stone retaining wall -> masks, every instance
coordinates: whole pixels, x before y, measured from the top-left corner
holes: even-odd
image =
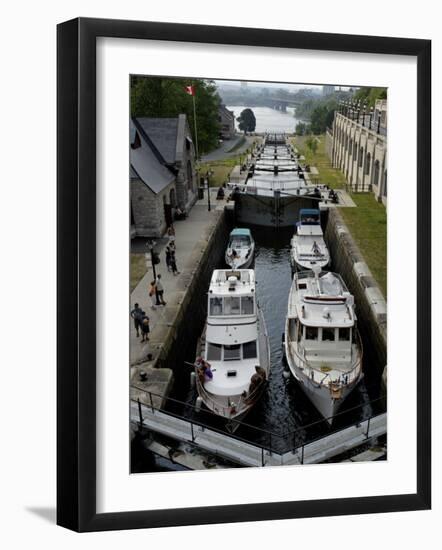
[[[333,259],[333,269],[342,274],[345,281],[350,291],[355,297],[356,309],[358,324],[364,344],[364,354],[369,354],[374,359],[373,363],[380,366],[384,374],[384,382],[386,378],[387,350],[387,307],[386,302],[380,289],[373,277],[361,253],[343,220],[338,208],[329,208],[325,238]],[[368,348],[366,343],[370,343]]]

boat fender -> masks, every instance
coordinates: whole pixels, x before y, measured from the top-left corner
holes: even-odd
[[[196,399],[195,408],[196,412],[200,412],[202,404],[202,399],[199,395]]]
[[[190,373],[190,384],[191,388],[194,388],[196,384],[196,375],[194,371]]]
[[[283,372],[283,376],[285,380],[288,380],[290,377],[290,372],[288,370],[284,370]]]

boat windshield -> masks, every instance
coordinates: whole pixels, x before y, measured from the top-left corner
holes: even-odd
[[[207,361],[232,361],[244,359],[257,359],[257,340],[251,340],[253,341],[242,343],[244,344],[226,345],[208,343],[207,352]]]
[[[242,248],[249,247],[250,245],[250,241],[249,237],[245,236],[232,236],[230,240],[229,247],[232,248]]]
[[[300,219],[302,224],[305,225],[316,225],[320,223],[320,214],[315,212],[309,212],[301,214]]]
[[[209,316],[215,316],[250,315],[254,315],[254,296],[229,296],[227,297],[211,297],[209,305]]]

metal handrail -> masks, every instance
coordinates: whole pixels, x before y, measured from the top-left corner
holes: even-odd
[[[211,430],[221,435],[225,435],[234,439],[261,449],[281,456],[289,452],[295,453],[301,449],[303,457],[305,447],[310,444],[322,439],[324,435],[305,441],[299,445],[296,445],[296,436],[299,431],[305,430],[325,421],[319,420],[298,428],[289,432],[285,432],[281,434],[275,434],[270,431],[262,430],[261,428],[250,426],[257,430],[265,433],[270,436],[270,445],[265,445],[247,440],[234,434],[229,434],[213,426],[208,425],[200,421],[196,421],[192,419],[184,418],[176,414],[169,411],[165,411],[153,405],[150,406],[140,403],[139,399],[137,400],[131,398],[131,402],[136,403],[138,407],[140,416],[140,423],[144,420],[141,415],[142,407],[149,409],[157,410],[172,417],[188,422],[191,426],[192,440],[194,439],[193,432],[193,426],[199,426],[205,429]],[[290,436],[295,436],[294,440],[295,444],[283,452],[275,451],[271,444],[272,440],[272,436],[286,439]],[[363,422],[368,421],[368,426],[370,425],[370,421],[384,413],[379,413],[372,415],[365,419],[353,423],[352,426],[359,425]],[[367,403],[362,404],[337,414],[334,417],[347,413],[366,405]],[[373,403],[385,398],[385,396],[382,396],[369,402]],[[349,426],[331,433],[337,433],[351,426]],[[238,424],[245,424],[237,420]],[[152,393],[145,390],[141,390],[147,393]],[[161,398],[158,394],[152,394]]]
[[[177,399],[162,395],[133,385],[131,387],[146,394],[150,396],[157,397],[173,402],[177,404],[192,408],[196,411],[195,405],[190,404]],[[243,421],[236,420],[234,421],[246,427],[260,432],[263,434],[271,435],[275,437],[281,437],[281,435],[271,431],[263,429]],[[167,414],[173,414],[152,404],[151,403],[150,408],[157,410],[161,410]],[[219,415],[217,415],[208,409],[207,413],[215,417]]]

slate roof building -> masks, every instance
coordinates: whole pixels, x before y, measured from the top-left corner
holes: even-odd
[[[197,190],[195,166],[195,152],[186,116],[181,114],[174,118],[150,118],[142,117],[130,119],[130,174],[131,196],[131,236],[161,237],[173,221],[177,207],[188,213],[197,198]]]
[[[233,111],[228,110],[224,104],[220,104],[218,114],[218,119],[220,126],[220,137],[223,139],[230,139],[234,137],[235,133],[235,116]]]

